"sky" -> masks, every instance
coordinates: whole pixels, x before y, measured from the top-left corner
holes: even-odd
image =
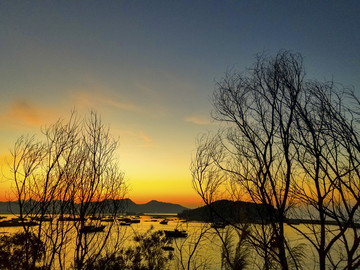
[[[154,200],[176,203],[189,207],[201,206],[201,200],[192,187],[190,168],[191,159],[195,151],[195,140],[199,136],[218,127],[209,115],[212,109],[211,98],[216,82],[221,80],[227,70],[232,69],[243,71],[254,64],[256,53],[275,54],[283,48],[303,55],[307,79],[333,80],[353,89],[360,95],[360,1],[213,1],[209,0],[197,1],[136,1],[22,1],[0,1],[0,166],[2,171],[0,182],[0,200],[8,199],[11,193],[12,182],[9,178],[7,162],[11,148],[19,136],[29,134],[39,134],[40,128],[59,119],[69,117],[72,108],[84,115],[91,110],[97,110],[115,138],[119,137],[120,144],[116,154],[129,186],[128,197],[139,204]]]

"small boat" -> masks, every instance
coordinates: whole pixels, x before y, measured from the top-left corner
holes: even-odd
[[[129,226],[132,224],[128,222],[122,222],[118,225],[123,226]]]
[[[132,219],[131,218],[130,223],[140,223],[140,219]]]
[[[57,219],[60,221],[81,221],[83,220],[79,217],[67,216],[61,216]]]
[[[0,221],[0,227],[10,227],[27,226],[35,226],[40,225],[36,222],[32,221],[22,221],[24,222],[17,220],[3,220],[5,221]]]
[[[96,216],[91,216],[89,219],[93,221],[98,221],[102,219],[102,217]]]
[[[105,226],[103,225],[99,226],[91,225],[87,225],[85,226],[81,229],[82,234],[83,233],[89,233],[100,232],[104,231]]]
[[[180,238],[187,237],[187,232],[185,230],[181,230],[175,229],[172,231],[168,230],[164,230],[165,236],[169,238]]]
[[[159,224],[166,225],[168,224],[168,221],[169,220],[165,219],[159,222],[161,223]]]
[[[131,219],[129,218],[118,218],[118,221],[129,223],[131,222]]]
[[[46,222],[50,222],[54,219],[53,218],[48,216],[44,216],[40,217],[42,216],[36,216],[38,217],[33,217],[32,220]]]
[[[161,247],[164,251],[174,251],[174,248],[170,246],[165,246]]]
[[[114,218],[110,217],[106,218],[102,218],[101,221],[104,222],[113,222],[116,220]]]
[[[211,227],[217,229],[221,229],[225,228],[226,224],[223,222],[215,222],[211,224]]]

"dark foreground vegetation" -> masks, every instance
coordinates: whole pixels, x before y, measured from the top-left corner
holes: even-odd
[[[186,209],[188,209],[180,205],[171,203],[161,202],[154,200],[148,202],[144,204],[138,204],[134,202],[130,199],[126,198],[115,201],[109,200],[105,200],[99,203],[97,202],[91,202],[91,204],[102,204],[101,207],[104,207],[107,212],[110,213],[114,212],[113,206],[118,209],[129,215],[140,215],[146,213],[179,213]],[[50,211],[56,211],[52,214],[61,213],[61,212],[71,214],[71,207],[67,209],[61,209],[61,206],[65,204],[60,201],[51,201],[51,206],[47,205],[41,206],[41,204],[48,204],[45,202],[35,203],[37,208],[45,207],[50,214]],[[18,202],[14,201],[8,202],[0,202],[0,214],[19,214],[20,212]],[[24,201],[23,206],[25,209],[30,207],[27,205],[35,204],[30,201]],[[75,202],[74,205],[75,208],[79,208],[81,206]],[[33,212],[36,213],[40,209],[34,209]]]
[[[163,249],[169,244],[170,239],[165,237],[163,231],[156,231],[150,230],[143,234],[136,235],[134,238],[135,245],[130,247],[120,249],[115,253],[109,253],[99,257],[90,259],[83,265],[83,269],[90,270],[109,270],[132,269],[144,270],[149,269],[165,269],[169,260],[172,259],[172,253]],[[0,236],[0,269],[12,269],[16,270],[35,269],[49,269],[40,262],[46,257],[44,244],[34,234],[18,233],[11,236]],[[66,268],[75,268],[70,265]]]
[[[126,189],[122,174],[113,156],[118,142],[112,139],[98,115],[92,112],[89,118],[80,119],[74,113],[68,122],[59,121],[43,130],[46,139],[38,141],[31,137],[22,137],[16,143],[12,152],[13,161],[11,167],[24,233],[1,237],[1,268],[9,269],[167,269],[171,266],[177,269],[211,269],[208,251],[215,238],[207,238],[211,229],[220,245],[218,254],[221,259],[220,269],[360,269],[360,237],[357,226],[360,219],[360,101],[353,91],[333,82],[322,82],[306,79],[302,55],[282,50],[276,56],[259,55],[252,68],[242,73],[230,72],[218,83],[213,96],[213,118],[221,124],[218,133],[202,135],[197,141],[197,150],[191,165],[194,187],[206,206],[195,214],[203,220],[213,222],[213,226],[198,226],[198,230],[181,241],[172,243],[162,232],[150,231],[135,236],[133,246],[124,246],[124,238],[115,219],[123,210],[116,204],[104,208],[101,201],[114,202],[123,199]],[[94,227],[102,225],[100,217],[106,214],[111,221],[104,233],[87,233],[88,219]],[[44,222],[53,213],[72,216],[71,223],[57,218],[52,222]],[[28,226],[23,222],[34,216],[40,220],[37,227]],[[302,242],[293,241],[288,234],[289,229],[301,236]],[[307,224],[297,225],[295,220],[307,220]],[[62,202],[54,210],[54,201]],[[183,215],[193,215],[190,210]],[[176,255],[176,263],[171,259]]]

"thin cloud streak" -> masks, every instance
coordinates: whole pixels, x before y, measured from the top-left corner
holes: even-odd
[[[212,124],[208,118],[204,116],[198,115],[192,115],[185,118],[186,123],[187,122],[192,123],[196,125],[210,125]]]
[[[47,110],[45,109],[39,108],[28,101],[23,99],[17,99],[12,102],[10,106],[5,112],[0,115],[0,123],[5,126],[12,127],[17,129],[21,127],[36,127],[40,126],[45,122],[44,115],[48,115]]]
[[[112,128],[112,130],[115,134],[119,134],[120,139],[122,145],[131,145],[131,147],[138,147],[142,148],[144,147],[146,148],[153,145],[153,139],[143,131],[141,130],[126,129],[122,129]]]
[[[144,131],[140,131],[140,133],[139,134],[142,139],[147,143],[151,143],[152,141],[153,140],[142,132]]]
[[[137,112],[141,112],[141,108],[135,104],[134,103],[128,102],[117,101],[116,98],[112,98],[107,96],[104,96],[104,94],[88,92],[84,91],[78,91],[74,93],[73,92],[72,97],[75,101],[76,106],[85,107],[89,107],[93,108],[98,106],[101,105],[110,106],[124,111]]]

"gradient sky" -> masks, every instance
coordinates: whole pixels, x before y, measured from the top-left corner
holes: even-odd
[[[109,124],[113,135],[120,138],[118,156],[121,167],[130,186],[129,197],[139,204],[153,199],[177,203],[187,206],[200,205],[200,200],[192,188],[189,168],[191,157],[195,149],[195,139],[199,134],[216,128],[210,117],[211,105],[210,98],[215,86],[227,70],[233,68],[241,71],[253,64],[255,54],[264,51],[272,55],[282,48],[303,54],[308,79],[333,80],[352,87],[360,94],[360,1],[146,1],[0,1],[0,155],[3,175],[1,182],[0,199],[8,197],[11,182],[6,180],[7,168],[4,164],[15,141],[21,134],[36,134],[43,125],[56,121],[60,117],[68,117],[72,108],[83,114],[94,108],[102,116],[103,122]]]

